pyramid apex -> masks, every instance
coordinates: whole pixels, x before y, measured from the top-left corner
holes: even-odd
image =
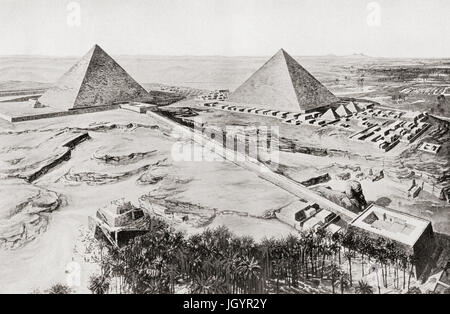
[[[289,55],[289,53],[284,49],[282,48],[278,51],[284,54],[285,55]]]
[[[281,48],[271,57],[274,58],[281,58],[285,60],[286,60],[286,56],[290,56],[289,55],[283,48]]]
[[[280,49],[276,54],[276,55],[280,55],[284,57],[285,60],[287,60],[287,58],[292,58],[292,57],[285,49],[281,48]]]
[[[98,52],[99,50],[102,51],[104,50],[97,44],[94,44],[84,56],[90,58],[91,58],[93,54],[97,51]]]
[[[99,46],[101,45],[95,44],[94,43],[93,49],[97,49],[104,50]]]

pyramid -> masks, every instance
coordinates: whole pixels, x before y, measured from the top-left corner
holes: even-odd
[[[356,103],[352,102],[350,102],[347,106],[346,105],[347,109],[353,113],[355,113],[363,111],[364,110],[360,108]]]
[[[70,69],[59,79],[57,83],[39,98],[36,105],[47,106],[63,110],[81,109],[90,107],[107,106],[114,104],[118,102],[136,100],[146,98],[148,95],[147,91],[138,83],[113,59],[101,48],[97,44]]]
[[[287,53],[282,48],[247,80],[230,95],[229,100],[239,103],[251,105],[258,108],[273,109],[281,111],[296,112],[309,112],[338,101],[338,98],[334,95]]]
[[[322,120],[333,121],[339,119],[340,117],[336,112],[334,109],[331,108],[327,110],[321,117]]]
[[[339,106],[336,110],[336,113],[341,117],[346,117],[352,115],[352,112],[343,105]]]

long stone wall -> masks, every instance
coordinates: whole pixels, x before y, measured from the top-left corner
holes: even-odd
[[[13,123],[17,122],[21,122],[35,120],[51,118],[60,117],[70,115],[89,113],[103,111],[118,109],[120,105],[109,105],[111,106],[92,107],[74,110],[65,111],[57,112],[52,112],[41,114],[28,115],[20,116],[10,116],[0,113],[0,118],[8,121]]]
[[[47,89],[29,89],[27,90],[14,90],[4,91],[0,91],[0,97],[11,96],[19,96],[33,94],[40,94],[44,93]]]
[[[192,129],[181,125],[155,112],[147,112],[147,114],[160,121],[173,127],[187,135],[192,137],[194,141],[203,146],[207,143],[210,149],[225,159],[241,167],[258,174],[259,177],[266,180],[279,187],[300,198],[305,198],[316,203],[322,208],[341,216],[342,220],[349,222],[356,218],[356,214],[338,205],[315,193],[303,185],[282,175],[274,173],[264,164],[251,156],[245,155],[237,151],[233,151],[227,148],[223,147],[223,145],[200,134],[195,133]],[[246,160],[241,162],[236,162],[236,160]]]

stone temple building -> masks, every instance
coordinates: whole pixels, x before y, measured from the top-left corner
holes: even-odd
[[[434,248],[434,232],[430,221],[395,210],[382,207],[374,204],[370,206],[349,224],[349,229],[373,238],[383,237],[396,243],[399,249],[403,250],[408,256],[415,255],[414,270],[417,278],[425,272]]]

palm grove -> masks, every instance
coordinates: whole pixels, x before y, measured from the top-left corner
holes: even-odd
[[[100,273],[90,278],[89,289],[94,293],[174,293],[183,287],[192,293],[284,293],[302,287],[305,282],[320,281],[329,285],[333,293],[343,293],[347,291],[358,293],[375,293],[382,286],[387,287],[389,276],[394,287],[400,289],[409,288],[413,260],[413,256],[408,256],[392,242],[381,238],[373,239],[350,232],[329,235],[323,230],[303,232],[281,239],[267,238],[258,243],[249,237],[238,237],[225,228],[208,229],[198,234],[188,236],[176,231],[159,218],[152,217],[147,219],[149,232],[133,239],[125,246],[119,249],[108,247],[102,250],[100,261]],[[354,282],[352,267],[356,261],[360,264],[361,276],[376,270],[378,285],[373,287],[361,280]]]

